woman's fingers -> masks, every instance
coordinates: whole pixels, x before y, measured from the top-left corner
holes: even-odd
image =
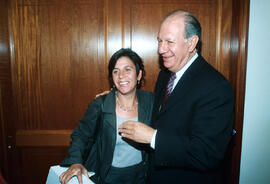
[[[85,176],[89,177],[87,170],[80,164],[74,164],[70,166],[68,170],[64,172],[60,175],[59,179],[61,183],[62,184],[67,184],[70,179],[75,176],[77,176],[79,183],[80,184],[82,184],[82,174],[87,175]]]

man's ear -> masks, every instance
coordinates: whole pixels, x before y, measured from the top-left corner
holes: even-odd
[[[195,48],[196,50],[196,46],[199,40],[198,36],[196,35],[194,35],[188,39],[189,51],[189,52],[193,52],[194,50]]]

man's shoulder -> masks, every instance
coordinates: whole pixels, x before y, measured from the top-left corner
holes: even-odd
[[[205,59],[200,55],[199,54],[198,61],[201,65],[202,66],[200,72],[197,73],[203,75],[208,78],[208,80],[227,80],[221,72],[219,71]]]
[[[231,90],[232,92],[232,87],[230,83],[224,75],[208,62],[201,56],[200,58],[201,66],[202,66],[200,70],[198,71],[197,75],[194,79],[194,83],[199,85],[200,86],[204,86],[202,87],[206,90],[209,90],[218,87],[224,89],[224,91],[226,91],[225,89]]]

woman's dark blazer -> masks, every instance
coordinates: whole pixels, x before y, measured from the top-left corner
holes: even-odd
[[[105,98],[103,103],[103,98],[99,97],[92,102],[90,104],[82,120],[79,121],[79,127],[75,128],[71,136],[72,140],[68,152],[67,157],[62,161],[61,166],[69,166],[72,164],[79,163],[84,165],[88,171],[95,171],[100,177],[101,181],[103,181],[107,174],[112,163],[114,150],[116,142],[116,133],[117,129],[116,124],[115,101],[115,90],[112,90]],[[137,90],[136,94],[138,99],[138,119],[139,121],[149,125],[151,118],[154,98],[152,93],[140,90]],[[146,165],[147,158],[144,150],[142,150],[142,156],[144,164]],[[145,148],[143,145],[137,144],[138,148],[139,147]],[[101,119],[102,124],[97,124],[101,121],[98,119]],[[100,130],[98,135],[96,130]]]
[[[159,75],[155,90],[155,98],[152,125],[157,131],[155,146],[155,150],[150,155],[151,164],[150,171],[150,182],[155,184],[164,183],[202,184],[218,184],[222,183],[222,174],[221,167],[227,147],[232,136],[234,109],[234,94],[231,86],[225,78],[199,55],[179,80],[174,90],[167,100],[164,106],[160,108],[170,73],[166,70],[162,70]]]

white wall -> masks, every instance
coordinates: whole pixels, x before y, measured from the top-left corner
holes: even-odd
[[[249,27],[248,50],[247,65],[246,88],[245,104],[244,117],[241,160],[240,171],[240,177],[239,184],[270,184],[270,105],[270,0],[250,0],[250,20]]]

